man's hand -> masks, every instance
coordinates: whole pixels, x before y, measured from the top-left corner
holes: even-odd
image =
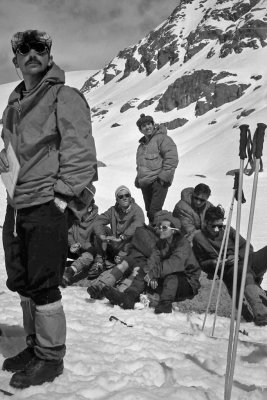
[[[151,283],[149,284],[152,289],[154,290],[158,287],[158,283],[157,279],[153,279],[149,282]]]
[[[70,250],[71,253],[76,253],[80,250],[81,246],[81,244],[79,243],[75,243],[71,245]]]
[[[233,255],[229,255],[227,259],[226,260],[226,264],[229,265],[233,265],[234,264],[234,260],[235,256]]]
[[[54,200],[54,201],[56,205],[63,214],[67,206],[67,202],[63,200],[58,198],[59,197],[55,197]]]
[[[147,282],[147,283],[151,288],[155,290],[158,286],[158,284],[157,279],[153,278],[151,279],[149,276],[149,274],[146,274],[144,278],[144,281]]]
[[[117,238],[114,236],[108,236],[105,238],[109,241],[114,242],[119,242],[123,239],[120,238]]]
[[[100,236],[99,234],[99,239],[100,237],[101,241],[106,242],[107,240],[107,239],[106,235],[102,234]]]
[[[4,173],[9,171],[9,165],[6,153],[6,151],[4,148],[0,153],[0,173]]]

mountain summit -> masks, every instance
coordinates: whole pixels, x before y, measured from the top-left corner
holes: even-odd
[[[267,58],[266,48],[267,40],[267,0],[182,0],[167,19],[138,43],[123,50],[107,65],[86,81],[82,88],[83,93],[91,100],[93,120],[107,122],[110,104],[102,101],[95,103],[94,98],[101,98],[96,93],[109,93],[110,103],[116,104],[117,119],[115,126],[121,124],[119,115],[124,114],[131,118],[131,111],[141,110],[164,122],[168,129],[174,130],[209,112],[209,124],[215,124],[218,119],[216,113],[228,103],[232,103],[232,125],[237,126],[243,122],[244,118],[257,111],[254,101],[243,101],[240,107],[236,101],[241,98],[249,98],[255,91],[263,100],[265,89],[261,90],[265,85],[264,71]]]

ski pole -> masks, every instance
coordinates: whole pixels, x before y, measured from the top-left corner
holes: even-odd
[[[211,336],[214,336],[214,333],[215,329],[218,310],[219,305],[221,296],[221,292],[226,261],[227,255],[228,244],[232,218],[233,208],[235,196],[235,188],[234,186],[233,193],[233,194],[230,206],[230,210],[229,210],[227,222],[225,230],[226,239],[225,240],[224,252],[222,262],[220,277],[219,286],[217,297],[216,305],[212,330]]]
[[[243,181],[244,165],[244,161],[247,156],[246,153],[247,143],[248,137],[249,125],[244,124],[239,127],[240,129],[239,153],[240,161],[239,175],[235,177],[235,188],[237,184],[237,188],[238,189],[237,204],[236,229],[234,260],[233,289],[232,287],[232,305],[230,326],[229,333],[229,338],[227,356],[227,360],[225,382],[225,400],[226,400],[226,392],[228,389],[229,372],[231,363],[232,353],[232,349],[234,326],[235,322],[236,306],[237,279],[238,271],[238,265],[239,243],[240,224],[241,216],[241,208],[243,196]]]
[[[233,345],[232,351],[231,364],[229,370],[229,376],[227,381],[227,385],[225,393],[226,395],[226,400],[230,400],[232,387],[236,356],[238,338],[242,307],[247,270],[249,254],[251,237],[255,206],[257,189],[258,177],[259,170],[260,166],[260,159],[262,155],[262,150],[263,146],[264,136],[266,125],[262,123],[258,123],[257,128],[255,134],[256,138],[255,143],[256,143],[255,150],[256,163],[253,183],[251,203],[250,209],[248,226],[245,252],[241,282],[236,324]]]
[[[222,242],[219,253],[215,269],[210,292],[208,303],[207,305],[203,323],[202,327],[202,331],[203,331],[205,326],[208,313],[210,306],[213,293],[215,286],[216,277],[217,275],[221,260],[223,250],[226,238],[226,234],[227,228],[226,230],[225,228],[223,237]],[[227,223],[228,225],[228,220]]]

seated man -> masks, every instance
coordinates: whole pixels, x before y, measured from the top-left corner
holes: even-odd
[[[129,245],[128,252],[123,261],[111,269],[105,271],[100,274],[99,277],[91,281],[87,290],[91,298],[96,299],[103,297],[103,293],[102,289],[106,286],[113,286],[124,278],[130,279],[130,283],[132,280],[132,275],[135,275],[134,271],[136,271],[145,264],[151,267],[157,264],[158,254],[156,247],[156,243],[158,239],[154,229],[149,225],[145,225],[137,228]],[[135,259],[135,263],[131,262]],[[126,279],[123,279],[124,284]]]
[[[143,255],[138,272],[132,283],[123,293],[111,287],[107,286],[103,288],[104,295],[109,299],[112,304],[117,304],[126,309],[133,309],[136,302],[138,302],[140,294],[143,292],[146,286],[156,289],[158,285],[158,280],[162,280],[162,289],[159,303],[155,309],[155,313],[168,313],[172,312],[172,302],[184,300],[187,298],[193,298],[197,293],[200,286],[199,280],[200,274],[200,268],[196,260],[188,240],[181,235],[180,230],[181,225],[179,220],[173,217],[171,213],[163,210],[156,213],[153,221],[157,224],[155,245],[153,249],[153,263],[150,258]],[[135,255],[130,253],[125,259],[132,269],[137,266],[138,260]]]
[[[206,184],[200,183],[194,188],[191,187],[183,189],[181,193],[181,199],[175,206],[173,212],[173,216],[179,218],[181,222],[182,226],[182,233],[186,236],[190,243],[191,243],[194,235],[197,230],[202,229],[206,210],[212,205],[208,200],[211,194],[211,190]]]
[[[69,263],[64,272],[62,283],[63,288],[70,285],[80,277],[82,278],[84,272],[86,272],[92,263],[96,252],[94,245],[94,235],[93,224],[98,214],[98,208],[95,204],[94,198],[90,204],[79,211],[79,219],[76,219],[68,231],[68,243],[69,247],[68,258],[74,260]]]
[[[253,251],[253,247],[250,244],[250,250],[244,295],[246,300],[251,310],[247,308],[246,303],[243,303],[242,315],[248,321],[254,320],[255,325],[267,325],[267,298],[265,293],[259,285],[267,268],[267,246],[256,252]],[[197,232],[193,239],[193,250],[200,264],[202,270],[208,274],[208,276],[214,275],[218,257],[222,242],[224,233],[224,228],[223,224],[225,213],[223,207],[219,206],[210,206],[205,215],[205,224],[201,231]],[[230,297],[232,293],[234,262],[235,242],[236,231],[231,226],[229,236],[223,280],[230,295]],[[236,307],[238,306],[239,298],[239,293],[241,281],[246,244],[246,240],[240,234],[239,241],[238,268],[237,297]]]
[[[137,227],[144,225],[145,218],[143,211],[140,206],[137,205],[131,196],[131,192],[126,186],[122,185],[117,188],[115,192],[115,197],[116,201],[115,205],[110,207],[107,211],[99,215],[96,219],[94,225],[94,230],[96,237],[97,257],[96,255],[95,263],[89,272],[89,278],[97,276],[105,269],[110,267],[109,262],[113,267],[114,263],[118,263],[123,260],[121,257],[127,253],[127,245],[130,241]],[[107,235],[107,226],[109,231]]]

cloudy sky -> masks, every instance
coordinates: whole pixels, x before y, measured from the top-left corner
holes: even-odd
[[[171,14],[175,7],[179,4],[179,0],[51,0],[0,0],[0,84],[14,81],[18,79],[16,72],[11,62],[12,56],[10,40],[14,32],[29,29],[39,29],[47,31],[53,37],[53,52],[54,60],[66,71],[101,68],[116,56],[119,51],[130,45],[134,44],[152,30]]]

